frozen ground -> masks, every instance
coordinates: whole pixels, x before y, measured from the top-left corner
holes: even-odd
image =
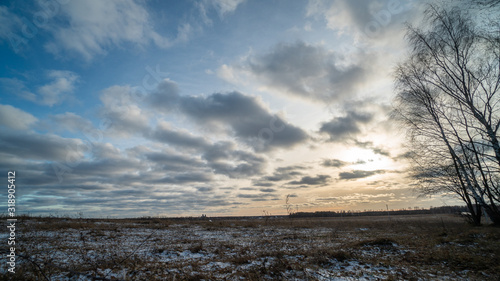
[[[500,232],[498,228],[488,227],[472,228],[455,216],[402,216],[391,218],[372,217],[352,218],[274,219],[270,218],[247,220],[170,220],[166,219],[122,220],[53,219],[27,218],[18,222],[16,251],[24,257],[18,257],[15,275],[7,272],[7,265],[3,262],[0,269],[4,280],[349,280],[496,280],[500,278],[498,261]],[[6,231],[1,238],[6,241]]]

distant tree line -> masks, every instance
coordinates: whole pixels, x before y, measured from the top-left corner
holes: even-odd
[[[364,216],[381,216],[408,215],[431,214],[460,214],[464,212],[468,212],[468,206],[443,206],[441,207],[435,207],[428,209],[408,209],[404,210],[374,211],[328,211],[306,212],[299,212],[293,213],[289,216],[295,218],[314,217],[341,217]]]

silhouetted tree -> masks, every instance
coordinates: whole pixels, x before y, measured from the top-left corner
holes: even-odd
[[[420,27],[408,26],[407,38],[411,48],[408,58],[397,66],[395,73],[397,95],[395,101],[394,116],[406,127],[409,142],[408,147],[413,160],[413,178],[421,184],[423,193],[432,193],[446,191],[455,193],[467,204],[475,224],[480,224],[481,209],[485,211],[495,224],[500,224],[500,212],[498,206],[500,202],[499,178],[500,164],[500,144],[497,136],[500,125],[500,41],[498,32],[492,32],[491,25],[474,22],[469,14],[457,8],[444,8],[430,4],[425,12],[425,24]]]

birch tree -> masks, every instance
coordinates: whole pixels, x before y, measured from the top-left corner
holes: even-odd
[[[453,192],[467,204],[475,224],[480,224],[482,209],[495,224],[500,224],[500,211],[498,207],[500,201],[499,182],[500,160],[500,146],[498,135],[500,124],[500,46],[499,33],[492,31],[491,25],[478,24],[472,20],[470,15],[457,8],[444,8],[430,4],[425,12],[425,24],[418,27],[408,26],[407,39],[411,49],[407,58],[396,67],[395,74],[396,92],[394,115],[406,128],[408,135],[409,148],[413,156],[413,178],[423,187],[422,192]]]

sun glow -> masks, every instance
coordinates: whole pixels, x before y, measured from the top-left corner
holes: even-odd
[[[387,169],[393,167],[393,161],[388,157],[384,155],[378,154],[369,149],[360,148],[356,147],[350,147],[343,152],[341,156],[343,161],[353,169],[363,170],[367,170],[369,171],[374,170]]]

